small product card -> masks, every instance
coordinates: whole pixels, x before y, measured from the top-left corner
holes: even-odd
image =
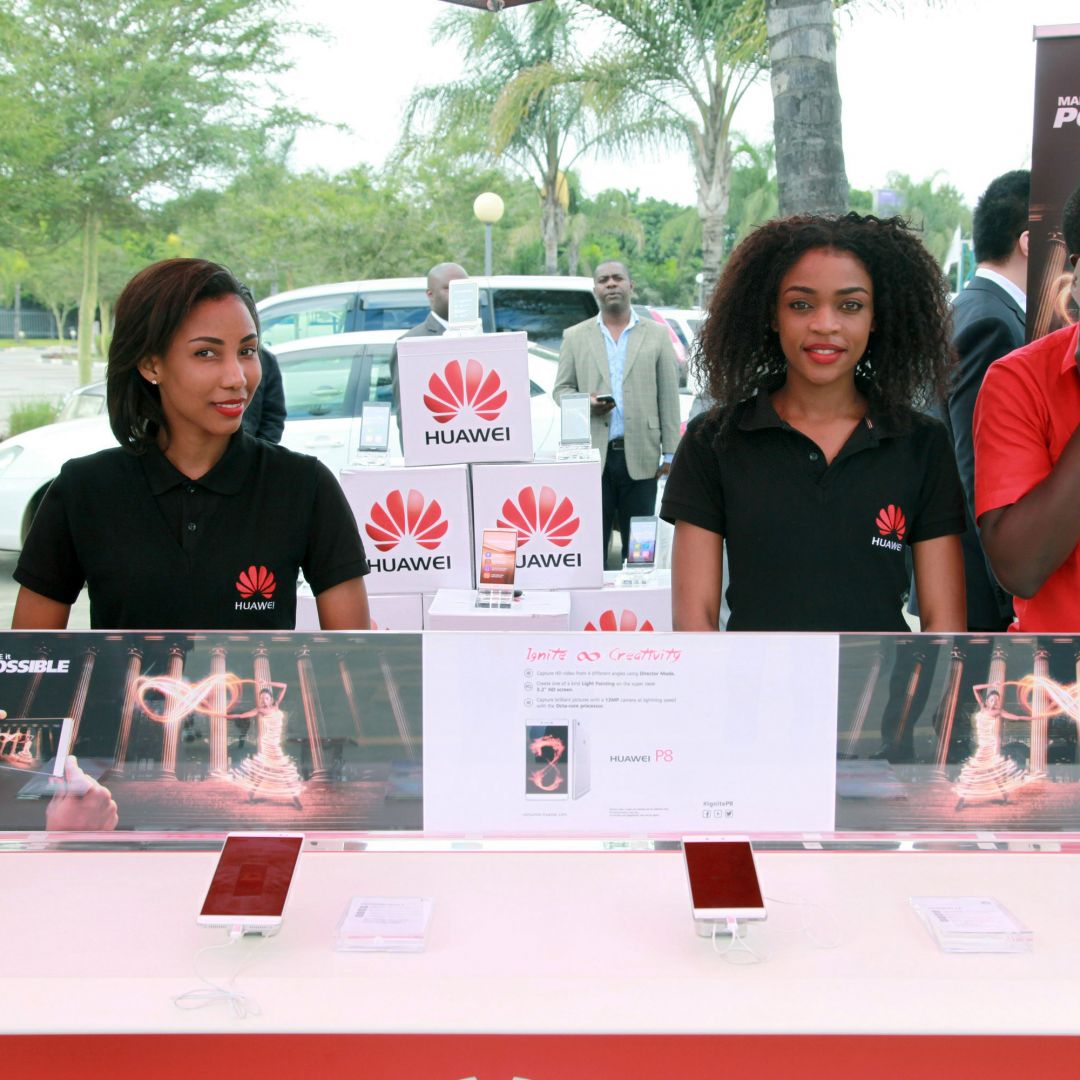
[[[419,952],[424,950],[426,943],[426,932],[434,904],[431,898],[405,897],[353,897],[338,927],[336,946],[337,951]]]
[[[924,896],[910,898],[911,904],[943,951],[957,953],[994,953],[1031,952],[1033,947],[1033,933],[997,901],[990,897],[942,897]]]

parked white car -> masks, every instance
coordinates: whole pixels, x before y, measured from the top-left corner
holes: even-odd
[[[706,313],[700,309],[683,309],[662,307],[656,309],[665,319],[672,328],[681,341],[686,350],[687,356],[691,356],[692,350]]]
[[[283,343],[314,337],[380,330],[402,332],[425,321],[429,311],[425,277],[349,281],[312,286],[272,295],[258,301],[262,343],[276,352]],[[509,275],[473,278],[479,289],[480,315],[485,332],[525,331],[530,341],[557,350],[564,330],[598,313],[592,278],[575,276]]]

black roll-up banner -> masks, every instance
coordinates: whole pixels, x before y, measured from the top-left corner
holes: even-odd
[[[1036,60],[1029,227],[1030,240],[1027,297],[1027,337],[1029,341],[1077,320],[1077,300],[1072,294],[1073,274],[1062,233],[1062,215],[1065,201],[1080,184],[1080,24],[1072,25],[1035,27]]]

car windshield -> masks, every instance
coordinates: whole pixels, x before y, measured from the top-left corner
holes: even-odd
[[[588,292],[551,289],[493,289],[494,323],[496,332],[525,331],[530,340],[552,349],[559,349],[564,329],[597,315],[598,310],[594,297]]]

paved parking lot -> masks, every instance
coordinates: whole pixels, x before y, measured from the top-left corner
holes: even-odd
[[[74,359],[43,360],[40,349],[20,348],[0,348],[0,433],[6,434],[9,415],[13,407],[26,402],[47,400],[59,405],[65,395],[78,386],[78,368]],[[99,363],[94,366],[94,380],[104,378],[104,364]]]

